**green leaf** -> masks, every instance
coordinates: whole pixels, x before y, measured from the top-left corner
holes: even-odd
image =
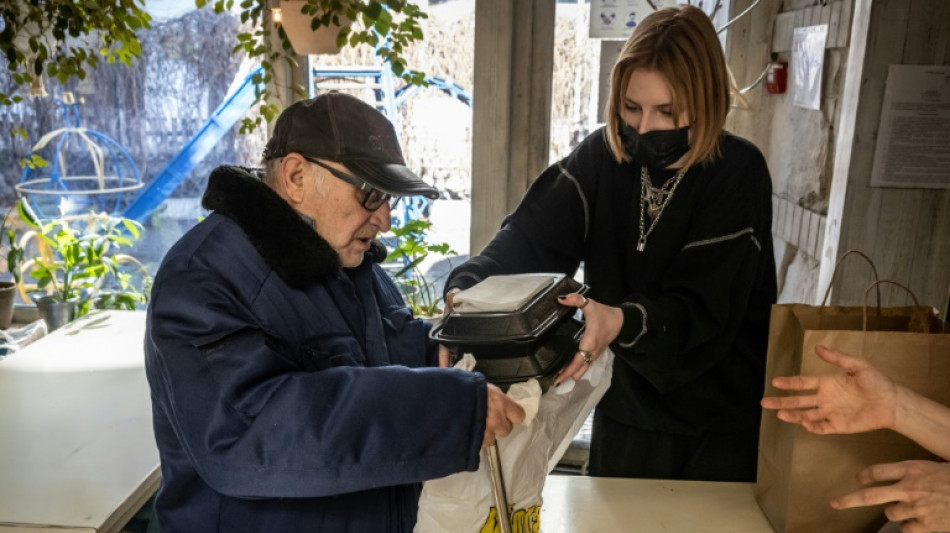
[[[126,229],[133,235],[134,240],[138,240],[140,236],[140,225],[133,221],[122,217],[121,222]]]
[[[441,244],[431,245],[427,248],[429,252],[433,252],[445,255],[457,255],[457,252],[451,249],[450,245],[447,243],[439,243]]]
[[[391,14],[387,11],[382,11],[380,15],[376,21],[374,25],[377,31],[381,35],[387,35],[390,33],[390,29],[392,25],[392,18]]]
[[[391,61],[391,67],[393,74],[397,76],[401,76],[405,69],[402,62]]]

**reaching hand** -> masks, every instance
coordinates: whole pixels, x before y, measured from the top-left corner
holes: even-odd
[[[559,304],[580,308],[585,318],[585,331],[578,345],[578,351],[570,362],[559,374],[555,380],[555,386],[571,378],[578,380],[584,375],[592,362],[601,356],[620,332],[623,322],[623,313],[619,308],[602,304],[575,292],[559,298]]]
[[[832,500],[831,505],[835,510],[897,502],[885,508],[885,514],[890,521],[902,522],[901,533],[925,533],[950,531],[950,464],[927,461],[906,461],[904,462],[876,465],[864,470],[858,474],[858,480],[864,485],[885,481],[896,481],[890,485],[871,487]]]
[[[458,288],[452,288],[445,296],[445,300],[446,304],[443,310],[443,317],[448,315],[454,310],[455,306],[454,297],[462,290]]]
[[[454,364],[458,354],[455,349],[444,345],[440,345],[438,354],[439,366],[443,368],[449,367]],[[461,290],[457,288],[453,288],[446,294],[445,298],[446,304],[443,310],[443,319],[453,311],[455,305],[454,300],[455,295]]]
[[[524,421],[525,413],[523,409],[518,403],[511,399],[499,388],[492,384],[487,384],[487,393],[488,397],[486,425],[483,441],[483,446],[489,446],[495,442],[496,438],[506,436],[511,432],[513,425],[520,424]]]
[[[440,344],[438,350],[438,355],[439,367],[446,368],[453,366],[457,357],[457,349],[448,347],[448,346]]]
[[[838,351],[819,346],[815,350],[822,359],[842,369],[841,373],[831,376],[803,376],[777,377],[772,380],[772,384],[779,389],[794,391],[813,391],[813,393],[786,397],[764,397],[761,402],[762,408],[778,410],[777,417],[786,422],[801,424],[808,431],[818,434],[848,434],[894,427],[898,387],[893,381],[863,360],[848,356]]]

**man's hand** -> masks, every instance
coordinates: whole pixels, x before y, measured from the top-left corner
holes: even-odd
[[[771,384],[780,389],[799,392],[811,390],[810,394],[782,397],[764,397],[761,402],[762,408],[778,410],[777,417],[786,422],[801,424],[808,431],[818,434],[849,434],[885,428],[894,428],[898,397],[898,387],[895,383],[864,360],[850,357],[841,352],[818,345],[816,352],[822,359],[842,369],[840,373],[830,376],[795,376],[774,378]]]
[[[875,505],[891,502],[898,502],[885,508],[885,514],[889,520],[901,523],[901,533],[925,533],[950,531],[950,464],[941,462],[923,461],[906,461],[897,463],[875,465],[864,470],[858,474],[858,480],[864,485],[886,481],[896,481],[891,485],[871,487],[832,500],[831,505],[836,510]]]
[[[520,424],[524,421],[525,413],[522,407],[510,398],[498,387],[489,383],[487,387],[487,414],[485,430],[482,447],[489,446],[495,442],[496,438],[506,436],[511,432],[513,425]]]

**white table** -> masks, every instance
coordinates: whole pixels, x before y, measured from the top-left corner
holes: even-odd
[[[0,361],[0,531],[22,531],[31,533],[75,531],[94,532],[117,532],[157,489],[160,481],[159,460],[152,429],[149,390],[144,373],[143,346],[145,312],[109,311],[87,315]]]
[[[543,491],[543,502],[541,512],[541,528],[544,533],[617,533],[626,532],[703,533],[775,533],[754,500],[752,483],[741,483],[602,478],[579,476],[548,476]]]

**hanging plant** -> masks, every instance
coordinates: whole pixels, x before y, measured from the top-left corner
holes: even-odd
[[[141,55],[141,44],[135,32],[142,28],[148,28],[151,17],[143,10],[144,0],[103,0],[79,2],[72,0],[8,0],[3,2],[0,14],[0,50],[7,61],[7,69],[14,83],[9,93],[0,90],[0,105],[8,106],[22,101],[23,97],[16,93],[28,86],[30,95],[41,96],[46,94],[42,75],[57,79],[62,85],[72,78],[85,79],[88,70],[98,68],[99,62],[131,64],[132,59]],[[43,159],[36,156],[21,161],[21,166],[45,166]],[[14,125],[10,130],[13,135],[26,138],[27,134],[24,128]]]
[[[314,32],[322,28],[337,31],[336,41],[337,47],[368,45],[376,48],[376,53],[392,70],[395,75],[412,84],[425,85],[425,74],[408,68],[403,54],[408,44],[424,39],[420,23],[429,16],[416,5],[404,0],[308,0],[295,3],[293,8],[312,18],[310,27]],[[276,25],[280,47],[275,50],[270,30],[273,13],[267,7],[267,0],[240,0],[240,22],[250,24],[253,30],[238,35],[238,42],[233,51],[243,51],[250,59],[260,59],[262,70],[253,80],[258,86],[255,103],[259,105],[260,116],[254,120],[243,118],[240,132],[247,133],[261,125],[262,120],[272,121],[280,113],[280,107],[272,103],[269,87],[273,80],[273,66],[285,61],[296,67],[293,55],[293,47],[283,27]],[[216,13],[231,11],[235,0],[196,0],[197,7],[211,5]],[[301,95],[307,94],[303,87],[293,87]]]
[[[85,79],[88,70],[97,68],[101,60],[129,65],[134,58],[141,55],[141,43],[135,32],[150,25],[151,18],[144,10],[145,0],[6,0],[0,9],[0,50],[7,59],[7,67],[14,82],[14,90],[0,93],[0,105],[12,105],[23,100],[19,90],[29,87],[32,94],[44,94],[42,79],[43,74],[64,84],[72,78]],[[306,0],[300,11],[312,17],[311,29],[339,27],[336,39],[338,46],[373,45],[378,56],[389,65],[395,75],[409,83],[424,85],[424,73],[409,69],[403,54],[409,44],[423,39],[420,22],[429,17],[418,6],[405,0]],[[278,40],[271,39],[271,10],[267,8],[268,0],[239,0],[239,15],[242,23],[250,24],[252,30],[238,35],[238,43],[233,49],[261,62],[262,70],[253,80],[258,86],[255,103],[259,105],[259,117],[254,120],[244,118],[240,132],[248,133],[260,125],[262,119],[272,121],[281,109],[272,103],[269,85],[273,83],[273,66],[284,60],[295,65],[291,44],[282,28],[277,26]],[[236,0],[194,0],[198,9],[211,4],[216,13],[232,11]],[[44,166],[44,160],[35,158],[21,160],[21,166]],[[15,126],[10,129],[15,136],[27,137],[25,129]],[[298,93],[305,94],[303,87],[294,87]],[[276,50],[273,42],[280,42]]]

